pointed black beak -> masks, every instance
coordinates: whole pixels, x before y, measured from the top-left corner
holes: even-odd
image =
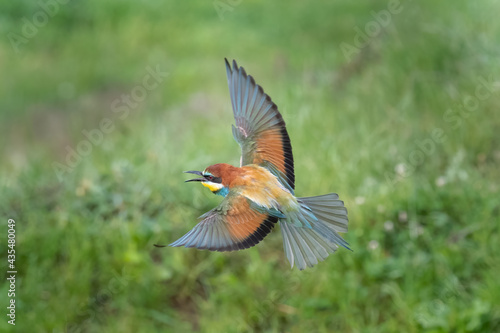
[[[203,176],[203,174],[199,171],[186,171],[183,173],[189,173],[201,176]],[[184,181],[187,182],[198,181],[202,182],[200,181],[205,181],[206,179],[202,177],[203,178],[197,178]]]

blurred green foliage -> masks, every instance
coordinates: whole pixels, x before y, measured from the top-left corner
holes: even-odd
[[[386,22],[375,14],[390,10],[391,1],[270,2],[266,1],[71,1],[59,5],[43,1],[5,1],[0,4],[0,142],[0,215],[3,220],[0,252],[2,272],[7,270],[6,222],[9,217],[17,221],[17,332],[491,332],[500,330],[499,234],[500,92],[500,4],[495,1],[404,1]],[[301,272],[289,268],[277,229],[256,248],[234,253],[214,253],[181,248],[155,248],[152,244],[172,242],[194,226],[198,217],[220,201],[205,189],[184,183],[183,170],[199,170],[218,162],[239,163],[239,148],[231,136],[232,117],[223,58],[236,59],[269,93],[284,115],[294,150],[298,197],[336,192],[344,199],[350,214],[350,232],[344,235],[354,252],[340,250],[318,266]],[[67,165],[68,149],[86,149],[84,133],[101,128],[102,119],[110,119],[113,128],[96,136],[89,153],[73,160],[74,166],[56,175],[55,166]],[[122,96],[139,92],[149,68],[158,68],[169,75],[137,103],[127,105]],[[0,283],[0,307],[6,313],[8,284]],[[370,25],[381,29],[367,38],[356,35]],[[14,330],[2,312],[0,331]],[[341,43],[355,47],[355,51],[346,58]],[[356,49],[355,40],[369,39],[369,44]]]

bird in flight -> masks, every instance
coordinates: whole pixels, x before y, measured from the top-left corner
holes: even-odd
[[[182,246],[215,251],[234,251],[253,247],[269,234],[278,222],[282,233],[285,254],[293,269],[294,264],[301,270],[315,265],[337,250],[339,246],[349,249],[348,244],[338,233],[347,232],[348,216],[343,203],[335,193],[311,197],[297,198],[294,193],[295,186],[294,163],[291,144],[284,121],[276,105],[250,75],[233,60],[231,67],[226,58],[225,64],[235,123],[232,128],[234,138],[241,146],[242,153],[239,167],[223,163],[211,165],[203,171],[186,171],[199,177],[186,182],[199,182],[216,194],[224,197],[220,205],[201,216],[201,220],[192,230],[170,245],[174,247]]]

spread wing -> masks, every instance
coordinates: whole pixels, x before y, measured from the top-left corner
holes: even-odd
[[[230,94],[236,126],[233,126],[233,134],[236,140],[240,145],[242,150],[241,165],[256,164],[267,168],[279,179],[281,183],[293,193],[295,180],[294,171],[294,165],[291,145],[284,121],[276,106],[260,86],[256,84],[252,76],[247,75],[243,67],[239,67],[234,60],[232,69],[226,58],[226,67]]]
[[[178,247],[183,246],[191,248],[206,249],[213,251],[232,251],[244,249],[254,246],[270,233],[278,219],[274,213],[254,209],[255,203],[243,196],[230,193],[225,198],[218,207],[201,216],[202,221],[195,226],[192,230],[169,246]]]

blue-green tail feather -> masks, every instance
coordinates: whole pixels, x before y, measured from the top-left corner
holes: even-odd
[[[297,198],[301,208],[296,212],[287,212],[287,219],[280,219],[281,233],[282,231],[285,252],[288,259],[293,268],[294,262],[300,270],[316,265],[319,261],[323,261],[329,254],[335,252],[340,245],[350,250],[348,243],[337,232],[347,232],[347,227],[348,221],[347,214],[347,210],[337,194],[330,194],[313,197]]]

